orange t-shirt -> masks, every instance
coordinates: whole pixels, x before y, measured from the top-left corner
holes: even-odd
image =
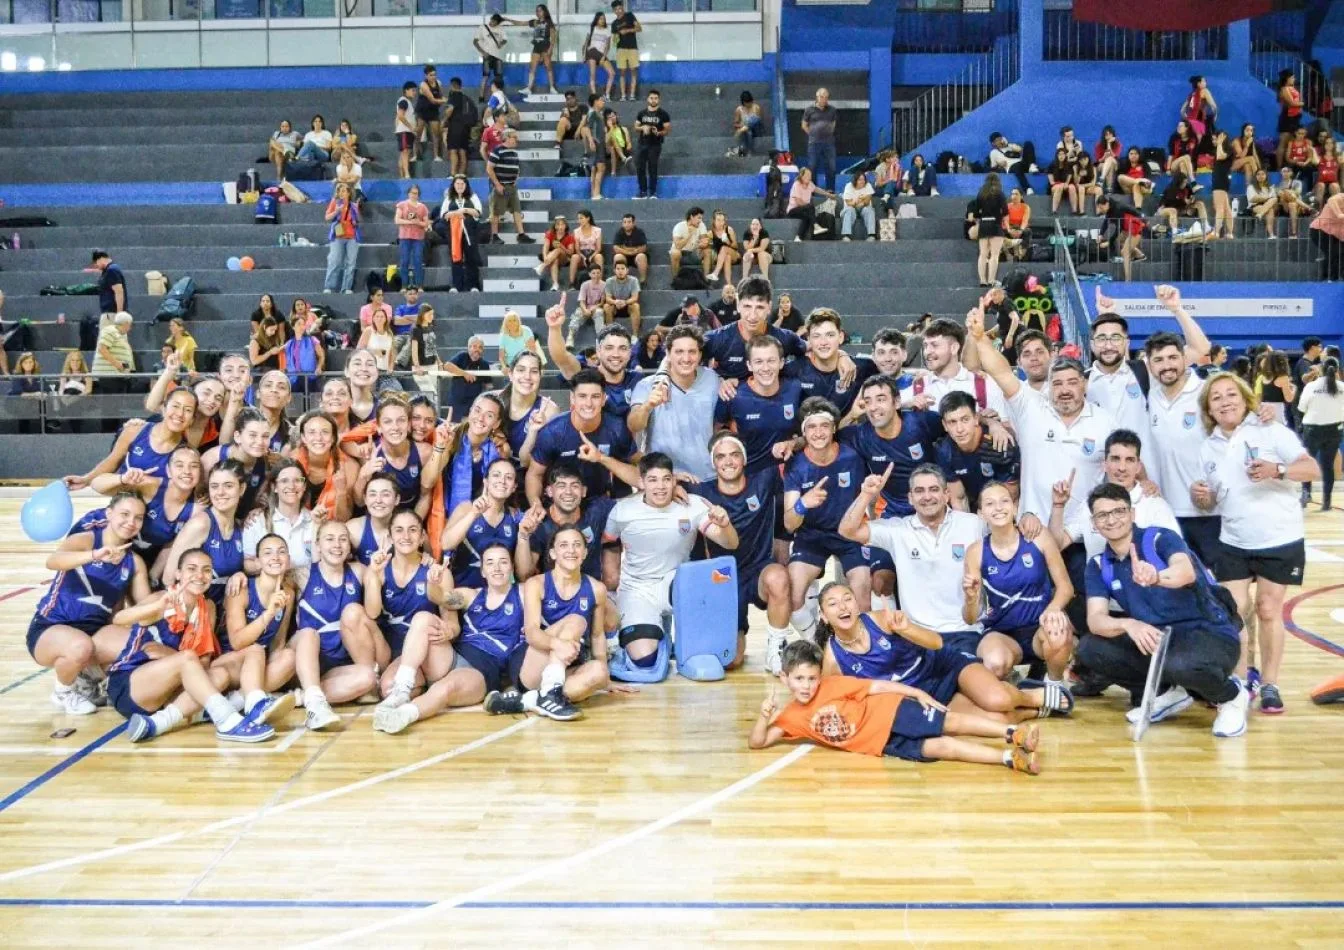
[[[782,729],[788,738],[803,738],[821,744],[862,754],[881,756],[889,740],[902,696],[896,693],[870,693],[874,681],[846,676],[828,676],[821,679],[816,693],[810,703],[803,705],[791,700],[780,712],[773,724]]]

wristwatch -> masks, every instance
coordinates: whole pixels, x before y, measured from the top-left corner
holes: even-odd
[[[1278,463],[1276,466],[1276,478],[1280,480],[1285,478],[1288,466],[1283,463]]]

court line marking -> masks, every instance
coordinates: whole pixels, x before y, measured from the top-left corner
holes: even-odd
[[[1344,584],[1337,584],[1318,588],[1302,593],[1286,602],[1283,606],[1282,615],[1285,629],[1308,644],[1324,651],[1340,657],[1344,657],[1344,647],[1320,635],[1307,630],[1294,623],[1293,615],[1295,608],[1301,603],[1318,595],[1344,589]]]
[[[0,594],[0,601],[7,600],[34,589],[40,585],[25,585],[14,588],[3,594]]]
[[[305,727],[300,726],[287,731],[279,742],[247,746],[187,747],[151,746],[132,744],[121,744],[103,749],[103,754],[140,755],[162,755],[215,756],[228,759],[237,756],[275,755],[287,751],[307,731]],[[58,756],[68,754],[71,749],[37,745],[0,746],[0,756],[15,755]]]
[[[0,800],[0,812],[3,812],[70,768],[124,732],[127,724],[123,722],[111,730],[72,753],[66,758],[9,795]]]
[[[0,695],[4,695],[49,672],[50,668],[43,668],[27,675],[7,685],[0,689]]]
[[[1041,902],[1015,901],[930,901],[886,902],[843,901],[833,902],[743,901],[498,901],[470,901],[457,905],[462,909],[559,910],[617,911],[622,910],[760,911],[775,910],[817,911],[1020,911],[1097,912],[1126,911],[1244,911],[1344,910],[1344,900],[1228,901],[1059,901]],[[281,910],[322,909],[349,910],[421,909],[435,906],[431,900],[351,900],[89,898],[0,898],[0,907],[77,908],[232,909]]]
[[[496,894],[522,886],[544,878],[554,879],[582,864],[623,848],[656,834],[684,820],[710,810],[776,774],[813,750],[815,746],[808,744],[795,748],[763,767],[728,786],[668,813],[661,818],[569,856],[534,866],[529,870],[421,908],[417,908],[384,920],[297,945],[299,950],[309,950],[346,943],[468,904],[485,900]]]
[[[87,864],[176,842],[189,838],[223,831],[252,821],[263,811],[272,816],[326,801],[390,781],[469,753],[532,726],[540,720],[536,718],[527,718],[455,748],[392,770],[267,809],[261,808],[195,828],[168,834],[0,873],[0,883],[29,877],[50,871]],[[125,728],[124,724],[113,732],[118,733]]]

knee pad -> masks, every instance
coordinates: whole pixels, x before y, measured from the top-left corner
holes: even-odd
[[[638,640],[649,640],[660,641],[664,638],[665,634],[662,628],[651,624],[636,624],[624,627],[618,632],[618,641],[621,647],[625,648],[632,642]]]

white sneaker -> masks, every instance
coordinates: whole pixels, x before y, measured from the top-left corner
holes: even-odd
[[[533,91],[530,86],[521,90],[521,94],[526,97],[529,97],[533,95]]]
[[[323,698],[308,701],[305,722],[306,728],[311,731],[319,731],[339,722],[340,718],[331,708],[328,702]]]
[[[1169,689],[1156,697],[1149,719],[1149,723],[1158,723],[1179,713],[1187,708],[1193,703],[1193,699],[1183,687],[1176,686]],[[1135,707],[1126,714],[1127,721],[1132,724],[1137,724],[1141,717],[1141,707]]]
[[[392,710],[407,704],[410,700],[411,689],[405,687],[394,685],[387,696],[377,706],[376,711],[381,710]]]
[[[782,655],[787,642],[787,637],[781,633],[768,632],[765,650],[765,671],[772,676],[779,676],[782,672]]]
[[[1245,733],[1247,726],[1247,715],[1250,702],[1250,694],[1243,684],[1237,679],[1238,692],[1236,697],[1219,705],[1212,731],[1215,736],[1221,738],[1237,737]]]
[[[408,702],[395,707],[386,707],[382,705],[376,708],[373,719],[373,730],[389,734],[395,734],[407,729],[416,718],[416,707]]]
[[[92,715],[97,712],[97,708],[93,701],[84,695],[74,686],[64,686],[59,684],[54,688],[51,698],[51,703],[67,715]]]

